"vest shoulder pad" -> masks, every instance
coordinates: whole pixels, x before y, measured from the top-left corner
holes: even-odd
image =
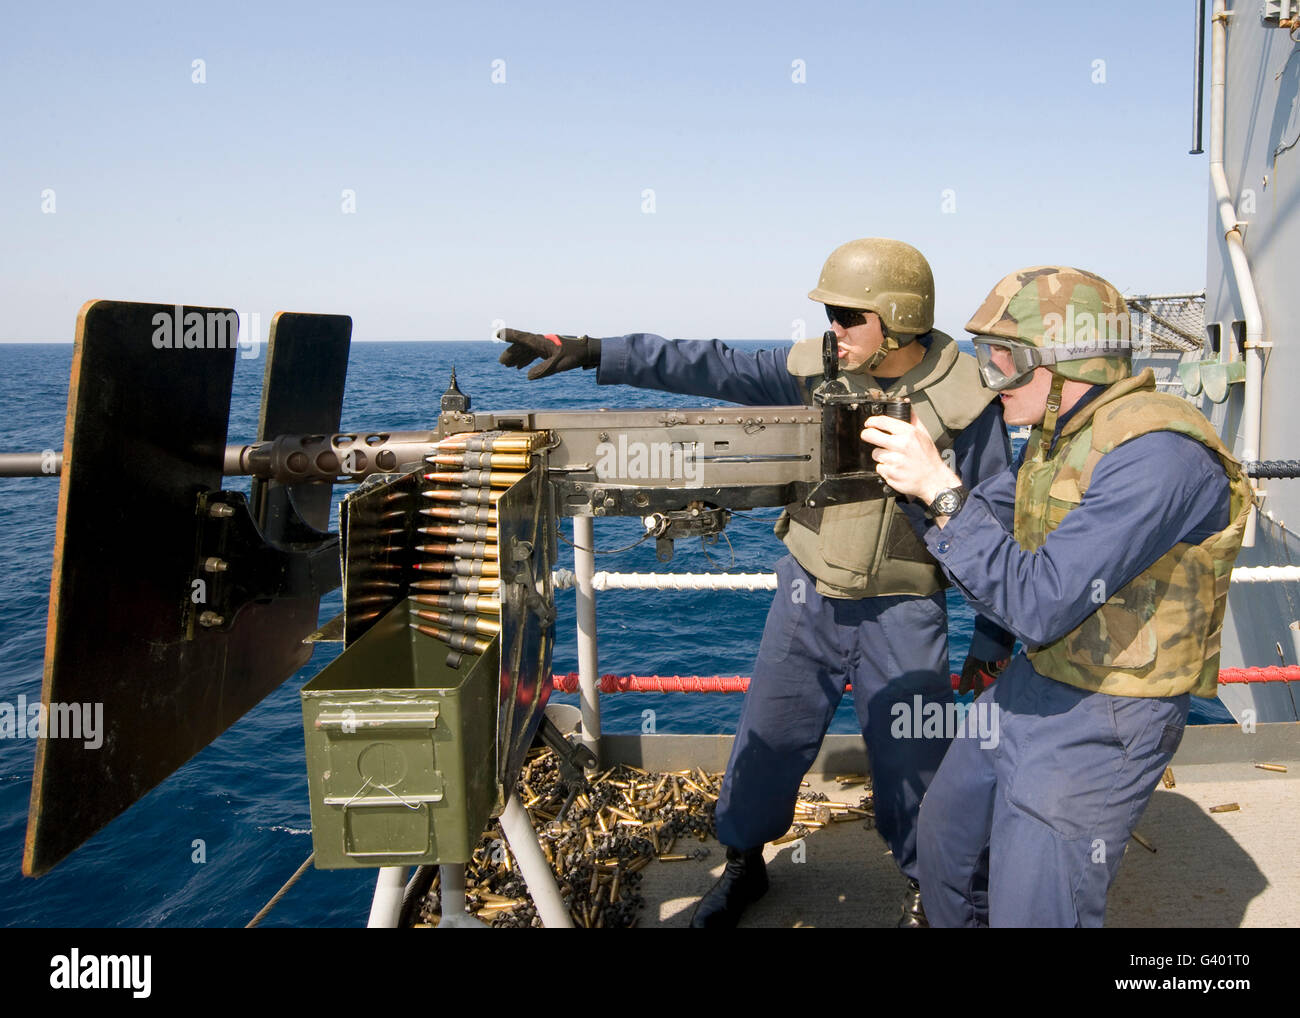
[[[811,378],[821,376],[823,372],[822,349],[823,338],[821,332],[796,341],[788,351],[786,367],[790,374],[799,378]]]
[[[1222,456],[1232,457],[1205,416],[1183,398],[1167,393],[1139,391],[1114,401],[1100,408],[1092,419],[1093,447],[1103,454],[1134,438],[1156,431],[1172,431],[1186,435],[1206,445]]]
[[[1184,399],[1172,394],[1139,390],[1101,407],[1091,421],[1091,449],[1084,468],[1081,487],[1086,490],[1097,463],[1102,456],[1132,439],[1157,431],[1171,431],[1196,440],[1215,453],[1223,464],[1230,482],[1235,485],[1242,476],[1240,466],[1203,414]]]
[[[944,359],[943,368],[924,380],[922,384],[927,398],[939,418],[950,432],[958,432],[972,423],[998,394],[984,386],[975,358],[957,349],[954,339],[935,329],[933,345],[951,346],[953,357]]]

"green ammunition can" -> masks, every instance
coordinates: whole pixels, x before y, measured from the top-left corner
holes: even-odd
[[[499,678],[499,636],[482,655],[463,654],[458,667],[448,666],[448,646],[411,628],[413,602],[404,599],[301,690],[315,862],[317,868],[343,868],[468,862],[498,803],[496,743]]]

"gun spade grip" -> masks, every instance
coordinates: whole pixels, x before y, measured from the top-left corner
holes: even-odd
[[[837,378],[839,374],[838,342],[835,335],[831,329],[823,333],[823,375],[826,380],[832,380]]]

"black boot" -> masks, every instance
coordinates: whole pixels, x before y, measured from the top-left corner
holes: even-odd
[[[922,903],[920,887],[916,880],[909,878],[904,897],[898,928],[930,928]]]
[[[729,846],[726,852],[727,862],[722,876],[697,904],[690,923],[691,928],[735,928],[745,909],[767,891],[769,885],[761,847],[742,852]]]

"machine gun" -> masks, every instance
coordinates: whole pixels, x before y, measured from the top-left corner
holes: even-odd
[[[857,437],[863,418],[879,410],[906,417],[906,405],[849,392],[835,376],[834,336],[825,338],[827,377],[812,406],[569,412],[476,412],[452,376],[436,426],[428,431],[347,433],[338,430],[352,322],[344,316],[278,313],[271,324],[257,441],[226,445],[237,336],[212,336],[209,325],[236,320],[228,309],[98,301],[85,304],[78,318],[63,453],[0,455],[0,476],[61,475],[41,710],[67,703],[103,703],[105,734],[99,749],[71,739],[39,739],[23,869],[29,876],[44,873],[183,764],[308,661],[314,641],[340,640],[346,649],[302,690],[316,864],[325,867],[465,862],[491,816],[506,809],[520,766],[541,725],[549,691],[554,614],[552,580],[559,517],[639,516],[665,560],[675,539],[719,533],[733,509],[798,504],[814,507],[888,495]],[[342,585],[342,615],[318,629],[319,599]],[[357,484],[341,503],[338,534],[328,532],[334,483]],[[251,496],[222,488],[222,477],[251,476]],[[185,346],[158,345],[160,319]]]

